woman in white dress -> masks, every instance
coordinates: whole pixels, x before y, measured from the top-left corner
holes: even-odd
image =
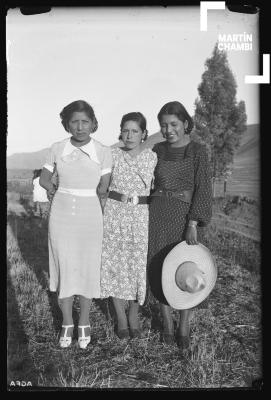
[[[59,343],[61,347],[68,347],[72,343],[73,327],[72,308],[74,295],[79,295],[80,303],[80,315],[78,329],[78,341],[80,348],[86,348],[90,340],[90,332],[89,311],[91,298],[100,298],[100,270],[103,230],[103,219],[100,199],[106,192],[109,183],[111,168],[111,152],[110,148],[91,138],[90,135],[97,130],[98,124],[93,109],[87,102],[80,100],[73,102],[65,107],[60,114],[62,124],[71,137],[53,144],[49,153],[40,178],[40,183],[48,192],[49,197],[53,196],[49,221],[49,233],[48,238],[49,254],[50,290],[58,293],[59,304],[63,315],[63,323]],[[59,185],[56,191],[51,179],[55,169],[58,176]]]

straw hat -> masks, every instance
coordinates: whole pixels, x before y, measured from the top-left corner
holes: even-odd
[[[215,285],[217,277],[217,270],[215,262],[211,253],[203,244],[193,245],[189,245],[184,241],[177,245],[169,252],[164,261],[162,272],[162,286],[164,294],[170,306],[176,309],[188,309],[194,307],[202,302],[211,292]]]

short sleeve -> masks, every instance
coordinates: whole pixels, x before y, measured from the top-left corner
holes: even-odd
[[[112,167],[112,155],[111,148],[109,147],[104,147],[103,150],[103,154],[101,166],[101,175],[105,175],[106,174],[111,173]]]
[[[49,150],[49,151],[46,158],[45,165],[44,163],[43,168],[45,168],[51,172],[53,173],[55,164],[56,162],[56,144],[53,144]]]

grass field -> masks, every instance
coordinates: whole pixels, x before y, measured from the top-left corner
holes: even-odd
[[[261,339],[261,291],[259,267],[260,262],[259,243],[257,236],[258,225],[252,223],[258,219],[257,207],[243,203],[240,207],[232,207],[230,214],[219,217],[225,209],[225,199],[214,203],[214,219],[208,231],[209,246],[215,257],[218,269],[218,280],[215,288],[207,300],[194,309],[191,324],[191,332],[192,344],[190,350],[182,353],[177,347],[164,345],[160,340],[161,321],[157,304],[153,299],[144,307],[140,307],[140,319],[144,333],[143,338],[126,341],[120,341],[114,334],[115,320],[111,302],[107,300],[93,299],[90,314],[92,334],[91,343],[85,351],[79,349],[76,340],[76,329],[73,345],[68,349],[59,349],[58,339],[61,323],[61,318],[55,294],[48,292],[48,268],[47,223],[32,216],[31,195],[19,194],[11,191],[8,196],[7,254],[8,276],[7,286],[8,310],[8,367],[7,386],[12,390],[11,382],[19,381],[30,382],[35,387],[108,389],[113,388],[141,388],[162,390],[168,388],[251,388],[260,389],[262,384]],[[228,237],[225,231],[220,229],[221,221],[216,219],[225,217],[228,221],[229,227],[234,228],[230,220],[242,222],[235,229],[238,233],[230,232]],[[78,298],[74,300],[74,320],[78,321]],[[233,247],[236,240],[235,234],[242,241]],[[173,311],[175,325],[177,322],[177,312]],[[251,237],[240,236],[242,231]],[[250,254],[247,249],[255,246]]]

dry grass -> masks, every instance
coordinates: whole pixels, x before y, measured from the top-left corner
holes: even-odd
[[[56,297],[48,292],[48,273],[47,230],[46,221],[41,226],[39,221],[33,218],[23,218],[10,213],[7,230],[8,284],[8,382],[19,380],[30,381],[38,387],[105,388],[153,388],[162,390],[166,388],[204,388],[251,387],[253,381],[261,377],[261,295],[259,274],[245,269],[217,255],[218,281],[207,302],[194,310],[191,325],[192,344],[189,351],[182,353],[177,347],[164,345],[160,342],[159,329],[159,311],[156,303],[152,301],[139,312],[144,334],[143,339],[120,341],[114,334],[114,320],[111,303],[106,300],[93,300],[90,312],[90,318],[92,329],[92,341],[85,352],[77,347],[76,334],[71,348],[61,350],[58,346],[58,336],[61,323]],[[74,318],[78,321],[78,304],[76,299],[74,306]],[[174,310],[173,314],[176,323],[178,313]]]
[[[219,255],[227,259],[232,263],[237,264],[251,271],[260,273],[261,259],[260,224],[260,208],[256,201],[252,204],[242,199],[238,203],[234,203],[233,198],[219,198],[215,200],[213,207],[213,217],[205,233],[204,242],[209,249],[215,254]]]

